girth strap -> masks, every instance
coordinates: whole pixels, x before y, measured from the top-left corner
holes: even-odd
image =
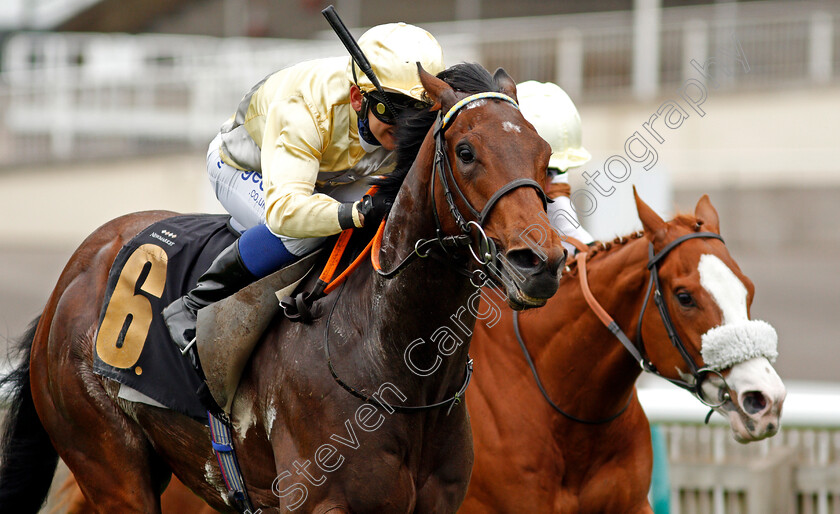
[[[244,480],[237,460],[230,429],[228,421],[217,416],[208,411],[208,421],[210,432],[212,448],[217,457],[223,481],[227,490],[228,503],[242,513],[252,512],[253,508],[246,490]]]

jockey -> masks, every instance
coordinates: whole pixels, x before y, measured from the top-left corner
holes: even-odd
[[[401,22],[372,27],[358,41],[386,95],[388,103],[351,58],[329,58],[304,62],[276,72],[254,86],[242,99],[234,116],[224,124],[207,151],[207,168],[218,199],[232,216],[231,225],[244,231],[235,243],[221,252],[190,292],[164,309],[164,318],[174,341],[184,350],[194,338],[197,310],[227,297],[247,285],[287,265],[318,248],[327,237],[349,228],[378,224],[390,206],[369,197],[359,201],[366,189],[363,178],[375,172],[393,171],[396,117],[404,110],[421,110],[429,105],[419,78],[416,62],[432,75],[444,71],[442,49],[434,37],[425,30]]]
[[[570,199],[571,190],[567,173],[570,168],[582,166],[591,159],[591,155],[582,145],[582,133],[580,116],[570,97],[557,84],[527,81],[517,85],[517,96],[521,113],[534,127],[540,136],[550,144],[552,151],[548,166],[546,194],[555,201],[548,204],[548,218],[553,228],[562,236],[575,238],[585,244],[591,243],[594,239],[580,224]],[[564,240],[562,244],[572,255],[575,251],[575,247]]]

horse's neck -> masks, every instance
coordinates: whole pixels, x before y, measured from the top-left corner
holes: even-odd
[[[617,338],[606,329],[587,303],[582,293],[579,266],[576,274],[563,278],[553,310],[557,315],[550,318],[550,326],[542,328],[542,333],[551,335],[540,342],[536,337],[534,353],[539,355],[537,364],[551,397],[567,402],[559,405],[580,417],[591,419],[601,419],[616,412],[624,406],[640,373],[640,368]],[[597,257],[587,264],[588,283],[594,297],[632,341],[634,339],[646,285],[647,239],[636,239]]]
[[[454,263],[432,258],[417,258],[394,278],[375,277],[372,283],[374,317],[371,326],[390,358],[399,358],[398,369],[420,381],[426,398],[438,396],[439,389],[456,390],[463,373],[469,341],[475,318],[464,308],[470,295],[476,291],[467,278],[457,273]],[[434,237],[435,225],[429,199],[429,182],[433,144],[427,139],[411,171],[407,176],[388,219],[383,237],[380,259],[384,270],[388,271],[413,252],[417,239]],[[438,344],[440,338],[452,338],[457,347],[452,354],[441,360]],[[422,376],[416,369],[432,369],[437,361],[441,361],[431,376]],[[408,361],[405,350],[414,343]]]

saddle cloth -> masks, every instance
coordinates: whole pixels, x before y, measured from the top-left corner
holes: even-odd
[[[167,407],[206,423],[207,411],[197,393],[203,382],[186,357],[182,356],[171,340],[161,313],[165,307],[191,289],[216,256],[239,236],[229,227],[229,215],[184,215],[162,220],[144,229],[120,250],[110,271],[96,338],[93,369],[95,373],[114,380]]]

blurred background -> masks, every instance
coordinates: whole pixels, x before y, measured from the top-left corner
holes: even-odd
[[[790,488],[770,502],[776,512],[840,512],[840,360],[837,356],[840,283],[836,254],[840,248],[840,132],[833,126],[840,115],[840,1],[516,0],[426,0],[422,2],[334,0],[338,12],[357,37],[369,26],[390,21],[411,22],[429,30],[443,45],[447,64],[473,60],[492,70],[501,65],[519,82],[529,79],[559,83],[578,105],[583,122],[584,145],[595,157],[571,175],[579,217],[596,237],[606,239],[638,229],[631,185],[664,216],[693,209],[701,194],[708,194],[720,213],[722,230],[730,251],[757,287],[752,316],[773,323],[780,336],[777,368],[790,390],[783,433],[771,440],[735,450],[717,415],[708,433],[696,427],[705,413],[694,399],[677,396],[686,413],[665,402],[658,411],[672,460],[671,511],[704,512],[766,512],[758,501],[760,485],[786,483]],[[302,60],[346,54],[319,12],[329,3],[321,0],[3,0],[0,4],[0,336],[15,338],[41,310],[64,264],[78,244],[99,225],[121,214],[149,208],[184,212],[221,212],[205,178],[204,153],[220,124],[232,114],[242,94],[265,75]],[[725,463],[744,479],[738,487],[686,475],[690,470]],[[650,390],[667,387],[645,378],[641,385]],[[689,452],[679,442],[700,440]]]

